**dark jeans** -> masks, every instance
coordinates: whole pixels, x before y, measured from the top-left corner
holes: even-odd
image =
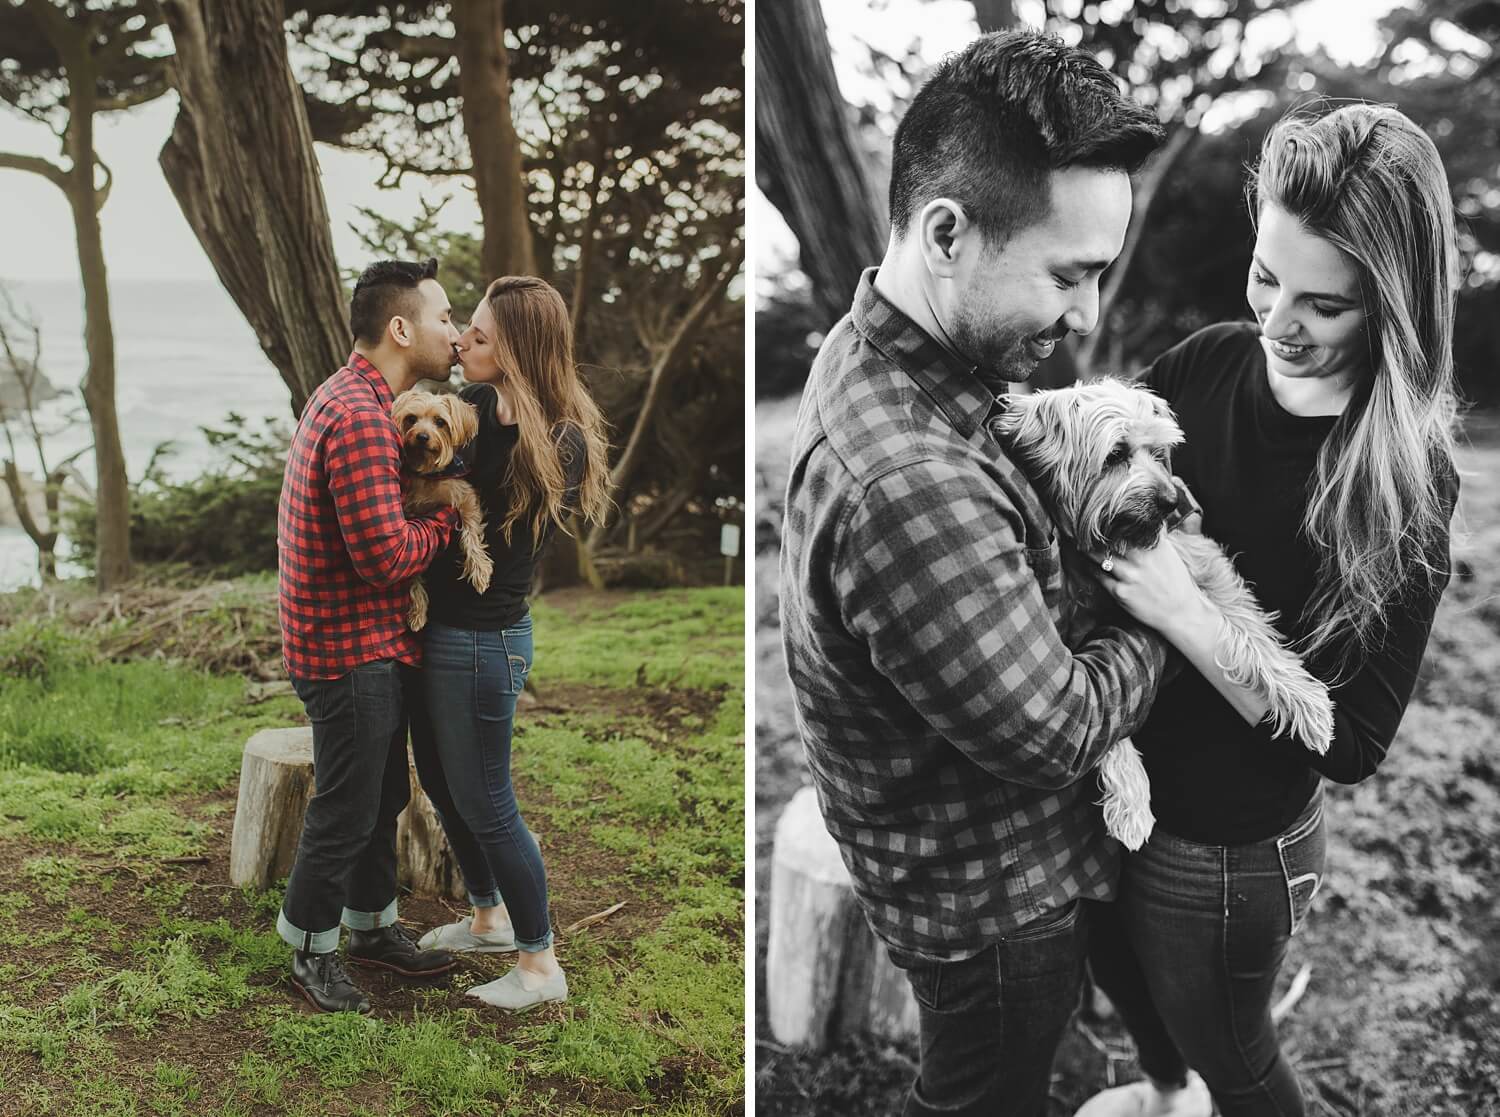
[[[410,798],[406,743],[407,736],[406,693],[413,682],[412,669],[391,659],[363,665],[332,680],[291,679],[312,724],[316,793],[307,806],[298,851],[277,926],[282,938],[299,949],[326,952],[337,948],[340,924],[366,930],[396,922],[396,820]]]
[[[906,1117],[940,1114],[980,1117],[1041,1117],[1046,1111],[1052,1061],[1080,994],[1092,906],[1076,901],[1067,908],[1019,930],[970,959],[954,962],[921,961],[892,950],[892,957],[906,972],[920,1009],[920,1071],[905,1104]]]
[[[1291,937],[1300,926],[1323,876],[1326,841],[1321,787],[1298,818],[1277,838],[1236,846],[1209,846],[1185,841],[1158,828],[1140,852],[1125,857],[1118,903],[1101,907],[1090,945],[1090,964],[1095,980],[1117,1006],[1137,1045],[1142,1069],[1160,1082],[1180,1081],[1190,1066],[1203,1076],[1223,1117],[1300,1117],[1305,1111],[1298,1080],[1281,1050],[1270,1012],[1273,989]]]
[[[413,751],[419,778],[439,816],[476,908],[506,904],[520,950],[537,953],[551,945],[546,878],[538,846],[520,814],[510,776],[511,742],[515,709],[534,655],[530,614],[502,632],[478,632],[431,624],[423,631],[424,665],[421,675],[422,701],[414,704],[412,720]]]

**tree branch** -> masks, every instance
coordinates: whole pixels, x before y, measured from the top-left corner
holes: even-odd
[[[46,178],[60,189],[66,191],[68,187],[68,175],[64,169],[44,158],[4,152],[0,152],[0,169],[13,169],[31,172]]]

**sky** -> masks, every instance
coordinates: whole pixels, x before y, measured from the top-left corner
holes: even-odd
[[[173,196],[156,160],[176,121],[177,99],[171,94],[125,113],[100,114],[95,147],[115,176],[111,194],[100,215],[110,281],[177,279],[217,281],[215,274]],[[418,215],[421,197],[451,198],[444,210],[444,228],[479,232],[479,210],[463,179],[427,179],[407,174],[400,189],[382,190],[374,185],[385,165],[379,157],[318,145],[317,153],[339,267],[361,266],[369,257],[350,228],[361,205],[398,220]],[[71,214],[62,191],[39,175],[0,168],[0,257],[0,279],[77,280],[78,269]],[[58,159],[58,143],[46,126],[0,106],[0,151]]]
[[[851,103],[891,107],[889,91],[854,67],[853,60],[862,51],[861,40],[900,58],[915,36],[920,57],[933,64],[967,44],[977,33],[972,4],[963,0],[824,0],[821,4],[832,48],[835,72],[842,92]],[[1336,61],[1355,62],[1367,58],[1378,48],[1377,20],[1398,5],[1398,0],[1306,0],[1289,15],[1274,12],[1252,24],[1253,45],[1274,46],[1291,36],[1303,53],[1322,46]],[[762,274],[779,276],[795,266],[797,242],[773,206],[752,186],[751,203],[756,270]],[[1017,13],[1022,22],[1040,26],[1046,10],[1040,0],[1017,0]],[[1082,11],[1084,0],[1054,0],[1050,9],[1067,17]],[[1100,7],[1129,8],[1123,0],[1103,0]],[[1197,0],[1209,7],[1213,0]]]

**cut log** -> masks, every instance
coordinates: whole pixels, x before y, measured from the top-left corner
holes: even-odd
[[[262,730],[251,737],[244,750],[231,843],[229,875],[233,885],[249,885],[262,890],[289,873],[294,862],[306,807],[314,791],[311,728]]]
[[[839,1037],[864,1032],[894,1039],[918,1034],[918,1011],[909,983],[872,932],[853,894],[848,874],[835,842],[825,827],[813,788],[805,786],[792,798],[778,822],[773,846],[767,974],[768,1009],[772,1033],[779,1043],[821,1050]]]
[[[295,858],[307,805],[315,791],[311,727],[260,731],[251,738],[244,751],[231,843],[229,876],[233,884],[265,889],[290,873]],[[430,801],[420,787],[413,768],[410,773],[412,801],[397,821],[398,882],[415,894],[463,900],[467,896],[455,860]]]

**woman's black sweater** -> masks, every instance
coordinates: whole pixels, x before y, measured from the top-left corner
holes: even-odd
[[[1135,735],[1152,784],[1152,808],[1161,826],[1174,835],[1206,844],[1229,845],[1271,838],[1295,820],[1317,787],[1320,773],[1337,782],[1354,783],[1372,774],[1387,753],[1413,691],[1439,598],[1449,579],[1447,534],[1429,561],[1441,572],[1431,582],[1412,587],[1388,610],[1384,645],[1357,662],[1330,691],[1335,704],[1335,737],[1326,755],[1320,757],[1289,736],[1273,739],[1268,725],[1249,726],[1200,674],[1190,668],[1163,685],[1147,721]],[[1314,587],[1318,561],[1301,527],[1319,447],[1338,421],[1336,417],[1297,417],[1283,410],[1270,390],[1258,329],[1249,322],[1207,327],[1159,357],[1143,381],[1170,403],[1185,434],[1185,443],[1173,452],[1173,471],[1186,482],[1204,509],[1203,533],[1222,545],[1264,609],[1278,612],[1277,628],[1288,638],[1302,634],[1302,612]],[[1449,515],[1458,495],[1456,473],[1445,477]],[[1309,662],[1308,668],[1328,682],[1328,672]]]

